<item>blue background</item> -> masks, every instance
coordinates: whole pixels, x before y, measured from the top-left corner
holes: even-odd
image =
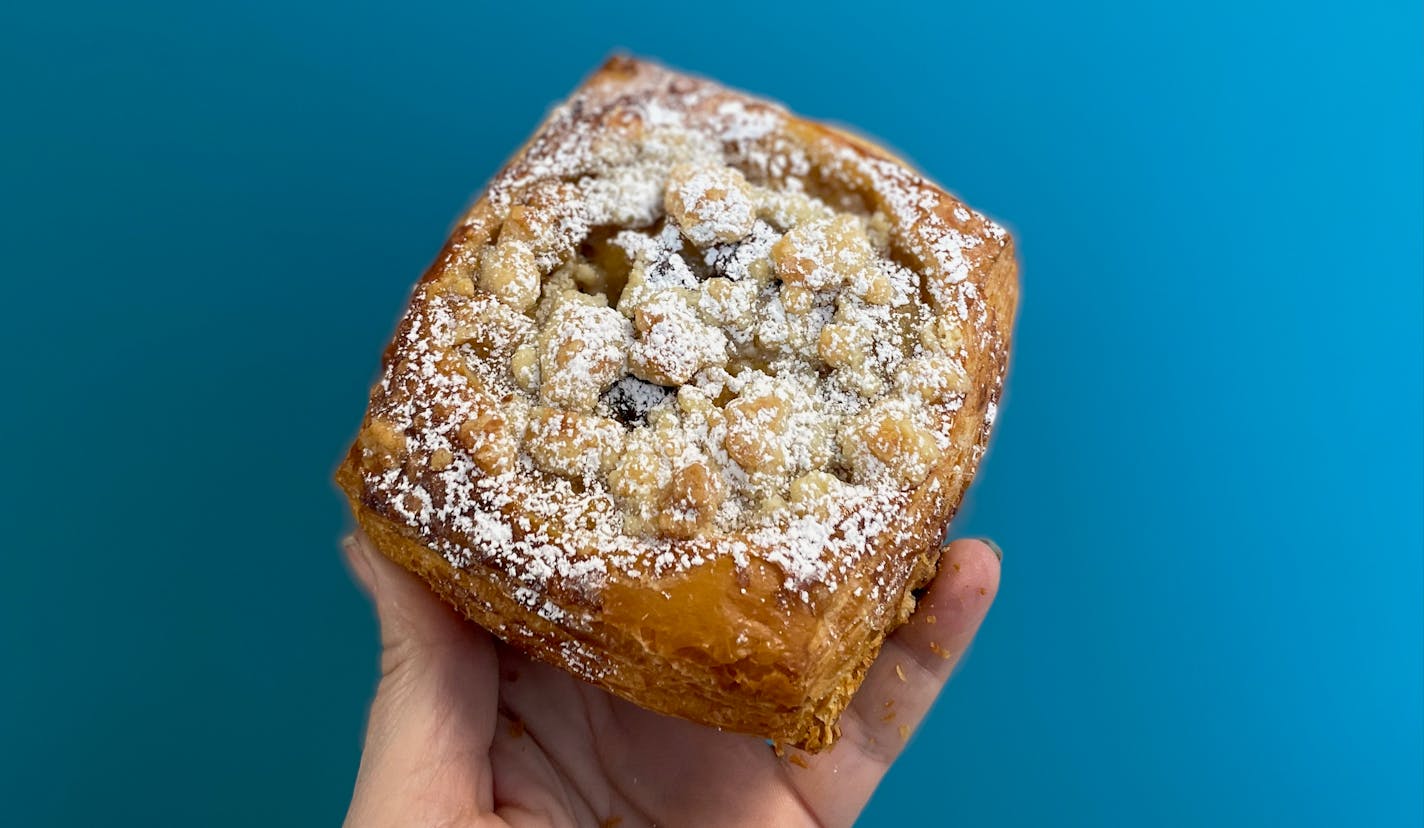
[[[1018,235],[1023,267],[1023,308],[1003,425],[956,534],[992,534],[1006,550],[1003,589],[974,653],[867,812],[867,825],[938,810],[945,824],[1420,824],[1421,818],[1421,589],[1421,287],[1424,174],[1418,3],[963,3],[919,8],[711,3],[551,9],[525,4],[266,3],[29,5],[0,11],[0,272],[4,272],[3,573],[0,577],[0,801],[18,824],[332,824],[342,816],[356,767],[364,709],[376,677],[374,620],[340,565],[335,543],[347,519],[328,477],[359,417],[380,349],[413,282],[462,206],[557,100],[616,46],[658,58],[877,134]]]

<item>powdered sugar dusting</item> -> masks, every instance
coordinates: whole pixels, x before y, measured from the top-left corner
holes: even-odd
[[[566,607],[596,597],[608,577],[657,578],[695,568],[725,554],[743,569],[756,557],[780,568],[788,594],[809,602],[811,588],[834,591],[873,547],[895,542],[913,491],[955,447],[950,435],[966,397],[964,358],[972,349],[998,349],[974,277],[1007,242],[1003,229],[959,204],[893,161],[845,148],[834,149],[826,177],[869,180],[879,200],[872,214],[844,214],[806,189],[818,148],[795,134],[783,109],[641,64],[630,78],[593,84],[553,111],[527,149],[491,183],[485,200],[503,226],[497,245],[515,251],[481,273],[474,252],[454,250],[450,272],[473,268],[472,289],[432,279],[418,287],[371,403],[372,426],[363,433],[365,502],[408,526],[459,569],[477,563],[506,575],[514,601],[554,623],[575,630],[588,621]],[[527,261],[540,270],[543,289],[528,307],[491,294],[485,282],[516,279]],[[630,264],[626,286],[610,287],[608,272],[582,248],[597,228],[614,228],[607,245]],[[576,647],[563,654],[572,667],[596,675],[597,657]],[[921,267],[908,267],[889,256],[889,249],[905,250]],[[633,502],[646,491],[657,497],[637,509]],[[489,221],[477,208],[467,222]]]

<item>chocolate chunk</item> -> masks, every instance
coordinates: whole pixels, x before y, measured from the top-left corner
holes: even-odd
[[[610,416],[629,426],[645,424],[647,413],[669,396],[675,393],[675,389],[648,382],[628,374],[615,383],[603,396],[602,401],[607,406]]]

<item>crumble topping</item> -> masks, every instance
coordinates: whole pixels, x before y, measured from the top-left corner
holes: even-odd
[[[713,554],[730,554],[740,566],[754,553],[780,567],[793,594],[814,583],[831,588],[953,448],[950,427],[968,388],[967,348],[990,348],[984,306],[968,276],[972,258],[1005,238],[998,226],[960,206],[951,227],[933,213],[938,193],[898,164],[845,151],[836,159],[848,180],[832,187],[800,144],[784,135],[785,112],[707,84],[646,67],[634,89],[588,87],[554,112],[524,153],[494,181],[486,198],[498,228],[477,243],[452,248],[441,275],[418,287],[360,437],[368,494],[460,567],[474,559],[492,561],[527,585],[515,594],[537,611],[550,584],[593,590],[611,567],[638,576],[701,565]],[[867,184],[883,198],[875,205],[849,195]]]

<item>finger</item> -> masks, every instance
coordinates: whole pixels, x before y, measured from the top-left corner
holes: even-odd
[[[999,553],[983,541],[961,540],[946,547],[938,574],[923,595],[911,619],[889,638],[841,721],[842,737],[831,750],[817,756],[798,753],[787,774],[808,801],[818,803],[817,811],[826,825],[851,823],[927,712],[975,635],[996,593],[999,581]]]
[[[887,765],[894,759],[928,711],[975,636],[998,590],[1001,555],[990,545],[980,540],[959,540],[947,547],[937,576],[926,591],[910,620],[890,637],[850,707],[857,727],[854,735],[863,751]]]
[[[488,634],[462,619],[421,581],[384,557],[364,535],[358,533],[342,542],[349,567],[374,604],[380,626],[382,675],[371,709],[362,758],[348,821],[352,825],[377,825],[446,819],[450,808],[490,810],[494,801],[487,757],[496,722],[497,663]],[[465,802],[445,802],[436,793],[440,791],[459,791]]]
[[[465,622],[420,580],[382,555],[364,534],[359,532],[342,541],[349,568],[375,605],[382,639],[383,673],[389,674],[400,669],[400,662],[407,659],[418,660],[441,656],[445,648],[468,649],[476,639],[484,637],[475,626]]]

